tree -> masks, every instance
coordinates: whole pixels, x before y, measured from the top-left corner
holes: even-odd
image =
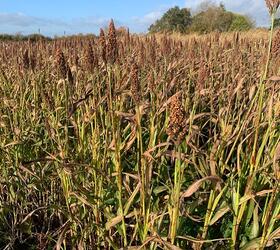
[[[230,31],[241,31],[248,30],[254,27],[254,23],[249,17],[233,13],[226,10],[224,5],[222,3],[218,6],[210,2],[204,2],[201,6],[200,12],[199,12],[193,17],[192,24],[189,30],[193,32],[203,33],[207,33],[215,31],[223,32]]]
[[[232,21],[231,25],[229,29],[229,31],[246,31],[251,29],[255,26],[254,23],[249,17],[237,14],[234,14],[234,17]]]
[[[177,32],[184,33],[190,25],[192,20],[191,15],[191,13],[189,9],[185,8],[180,9],[177,5],[176,7],[170,9],[163,15],[161,19],[157,20],[154,25],[153,23],[149,28],[149,31],[153,33],[158,32],[165,32],[163,31],[172,32]]]
[[[190,28],[191,31],[201,33],[206,33],[216,31],[224,32],[229,30],[232,23],[234,19],[234,14],[225,10],[223,6],[215,6],[211,5],[209,8],[199,13],[193,17],[192,24]]]

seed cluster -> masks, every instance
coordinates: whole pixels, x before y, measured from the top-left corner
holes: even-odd
[[[90,72],[92,72],[94,68],[98,65],[98,59],[95,55],[93,51],[92,44],[91,46],[90,42],[86,48],[85,57],[85,69]]]
[[[67,78],[67,70],[68,72],[66,61],[63,53],[61,49],[58,49],[56,53],[56,63],[57,67],[58,75],[63,79]]]
[[[112,19],[109,25],[108,41],[107,52],[107,58],[108,62],[113,63],[117,60],[118,52],[118,47],[117,42],[116,31],[115,26],[113,21]]]
[[[272,56],[275,58],[280,58],[280,30],[279,28],[274,38],[272,46]]]
[[[169,120],[170,118],[169,124],[167,129],[167,133],[170,137],[175,143],[176,144],[180,144],[184,139],[186,135],[187,131],[186,117],[186,113],[183,108],[182,103],[181,95],[179,94],[175,94],[171,99],[169,107],[170,116]]]
[[[107,60],[106,52],[107,50],[106,39],[105,34],[103,29],[101,27],[99,37],[99,42],[101,49],[101,57],[104,63],[106,64]]]
[[[137,105],[138,104],[139,104],[141,99],[139,75],[139,69],[137,64],[135,63],[137,62],[133,62],[131,68],[131,91],[132,97]]]
[[[266,2],[266,4],[270,13],[273,14],[271,13],[276,12],[280,4],[280,0],[265,0]]]
[[[24,51],[22,58],[22,64],[24,69],[28,69],[30,66],[29,53],[27,49],[25,50]]]

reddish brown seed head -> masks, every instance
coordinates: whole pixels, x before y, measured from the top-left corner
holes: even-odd
[[[59,48],[56,53],[56,58],[57,72],[60,77],[64,79],[67,77],[67,66],[64,55],[60,48]]]
[[[90,43],[89,43],[86,48],[85,55],[85,66],[86,70],[89,70],[87,71],[92,72],[93,70],[96,65],[96,59],[95,55],[93,51],[93,49]]]
[[[169,124],[166,132],[175,143],[177,145],[181,144],[181,143],[184,139],[187,133],[186,114],[186,113],[183,108],[181,96],[180,94],[175,94],[171,99],[169,106],[170,117],[169,120]]]
[[[154,93],[156,88],[156,84],[153,72],[150,72],[149,76],[148,77],[148,87],[150,91]]]
[[[99,38],[99,42],[101,49],[101,55],[102,59],[104,62],[105,63],[107,62],[106,53],[106,49],[107,51],[106,46],[107,48],[106,43],[106,39],[105,34],[103,29],[101,27],[100,32]]]
[[[265,0],[267,6],[270,13],[271,14],[276,12],[280,4],[280,0]]]
[[[274,38],[272,46],[272,54],[273,58],[279,58],[280,60],[280,29],[278,29],[278,30],[275,37]]]
[[[197,85],[198,90],[200,91],[205,88],[205,83],[208,77],[209,72],[208,71],[207,67],[204,61],[201,61],[198,72]]]
[[[138,104],[140,103],[141,97],[140,89],[139,74],[139,69],[137,64],[135,63],[137,62],[132,62],[131,73],[131,91],[132,97],[135,103]]]
[[[29,53],[27,49],[23,52],[22,59],[22,64],[24,69],[28,69],[30,65],[29,54]]]
[[[117,39],[115,26],[113,21],[112,19],[109,25],[108,41],[107,52],[107,58],[109,62],[114,63],[116,61],[118,54],[118,52]]]
[[[34,53],[30,55],[29,58],[29,64],[32,71],[34,71],[36,66],[36,58],[34,54]]]

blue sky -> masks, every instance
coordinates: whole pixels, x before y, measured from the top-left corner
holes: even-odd
[[[66,32],[66,34],[85,33],[98,33],[100,28],[105,26],[112,17],[117,26],[128,26],[132,32],[146,32],[149,25],[162,16],[167,9],[176,5],[180,7],[187,7],[195,10],[203,0],[107,0],[13,0],[0,0],[0,33],[14,33],[19,32],[23,34],[36,33],[40,29],[41,33],[52,36],[55,35],[60,35]],[[265,7],[264,0],[222,0],[228,10],[249,15],[254,18],[257,24],[265,27],[268,23],[268,15]],[[221,2],[218,0],[212,0],[212,2]]]

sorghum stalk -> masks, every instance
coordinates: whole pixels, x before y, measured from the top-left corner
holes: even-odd
[[[186,118],[186,114],[183,108],[181,97],[181,94],[175,94],[171,99],[169,110],[170,112],[170,119],[169,124],[167,129],[167,133],[175,144],[175,151],[176,157],[175,161],[174,182],[173,191],[172,189],[170,200],[171,205],[170,224],[169,234],[172,244],[174,244],[177,232],[179,216],[180,198],[180,193],[182,182],[183,175],[184,171],[184,164],[181,160],[181,144],[185,137],[187,133]]]

